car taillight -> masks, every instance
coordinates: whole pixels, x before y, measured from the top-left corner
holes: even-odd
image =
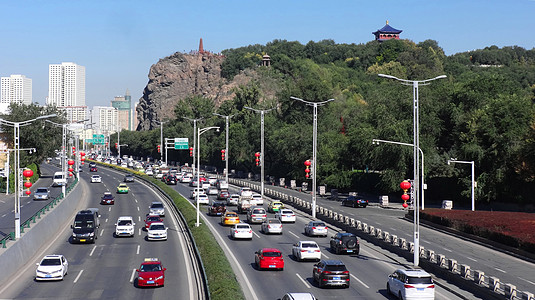
[[[307,250],[300,250],[300,252],[307,252]]]
[[[249,230],[249,233],[252,233],[252,230]]]
[[[235,230],[235,233],[238,233],[238,230]]]
[[[415,286],[407,284],[404,284],[404,288],[415,288]]]
[[[317,229],[315,228],[317,227],[312,227],[313,230]]]
[[[268,216],[264,214],[265,215],[261,215],[261,217],[266,218]]]
[[[324,271],[321,273],[326,274],[332,274],[332,272],[328,271]]]
[[[322,252],[319,250],[315,250],[315,252]]]
[[[428,286],[426,287],[428,288],[435,288],[435,285],[433,284]]]
[[[349,274],[349,271],[345,271],[341,274]]]
[[[268,228],[271,228],[271,225],[268,225]]]

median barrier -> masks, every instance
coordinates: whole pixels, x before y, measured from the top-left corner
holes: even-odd
[[[478,270],[474,270],[473,275],[473,280],[476,284],[480,285],[482,285],[484,284],[484,280],[485,274],[483,271]]]
[[[500,282],[499,278],[492,276],[491,275],[488,279],[488,288],[495,292],[499,290],[500,288]]]
[[[513,299],[517,296],[516,293],[516,286],[511,284],[505,284],[504,287],[504,293],[507,299]]]
[[[533,293],[527,292],[520,292],[521,296],[519,297],[523,300],[535,300],[535,297]]]
[[[461,271],[461,276],[466,279],[469,279],[471,275],[471,271],[470,266],[465,264],[461,264],[460,273]]]

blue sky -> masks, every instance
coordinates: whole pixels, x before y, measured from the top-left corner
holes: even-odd
[[[205,49],[215,52],[255,44],[265,44],[275,39],[303,42],[331,39],[338,43],[365,43],[375,38],[371,33],[384,26],[387,19],[393,28],[403,30],[401,37],[417,43],[429,39],[436,40],[448,55],[494,45],[501,47],[515,45],[530,49],[535,48],[535,17],[535,0],[451,0],[447,1],[429,0],[337,1],[295,0],[277,1],[229,0],[225,1],[111,0],[106,1],[0,0],[0,76],[22,74],[33,79],[33,101],[43,104],[48,93],[48,65],[63,62],[74,62],[86,67],[86,104],[91,107],[97,105],[109,106],[114,96],[123,95],[128,88],[135,102],[140,98],[147,83],[150,66],[160,59],[177,51],[188,52],[198,48],[199,38],[203,38]]]

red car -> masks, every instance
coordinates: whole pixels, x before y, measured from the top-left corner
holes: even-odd
[[[114,205],[114,196],[110,193],[112,192],[105,192],[101,199],[101,200],[100,204],[104,205],[108,204],[109,205]]]
[[[90,170],[90,172],[97,172],[97,168],[95,167],[91,167]]]
[[[218,193],[217,198],[219,200],[226,200],[230,197],[230,193],[226,190],[222,190]]]
[[[137,281],[137,286],[140,287],[154,286],[155,287],[160,286],[164,286],[165,274],[166,268],[163,267],[160,261],[156,258],[145,258],[144,262],[141,264],[140,268],[136,270],[138,274]]]
[[[148,229],[152,223],[157,222],[163,222],[163,221],[159,215],[147,215],[147,217],[145,221],[145,229],[149,230]]]
[[[284,260],[281,251],[277,249],[273,248],[264,248],[255,252],[255,262],[258,270],[267,269],[276,269],[283,270],[284,266]]]

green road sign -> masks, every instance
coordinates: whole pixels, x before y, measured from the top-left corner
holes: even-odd
[[[175,138],[174,141],[174,149],[177,150],[185,150],[189,149],[189,147],[188,138]]]
[[[93,134],[92,144],[97,144],[104,145],[105,143],[105,135],[103,134]]]

